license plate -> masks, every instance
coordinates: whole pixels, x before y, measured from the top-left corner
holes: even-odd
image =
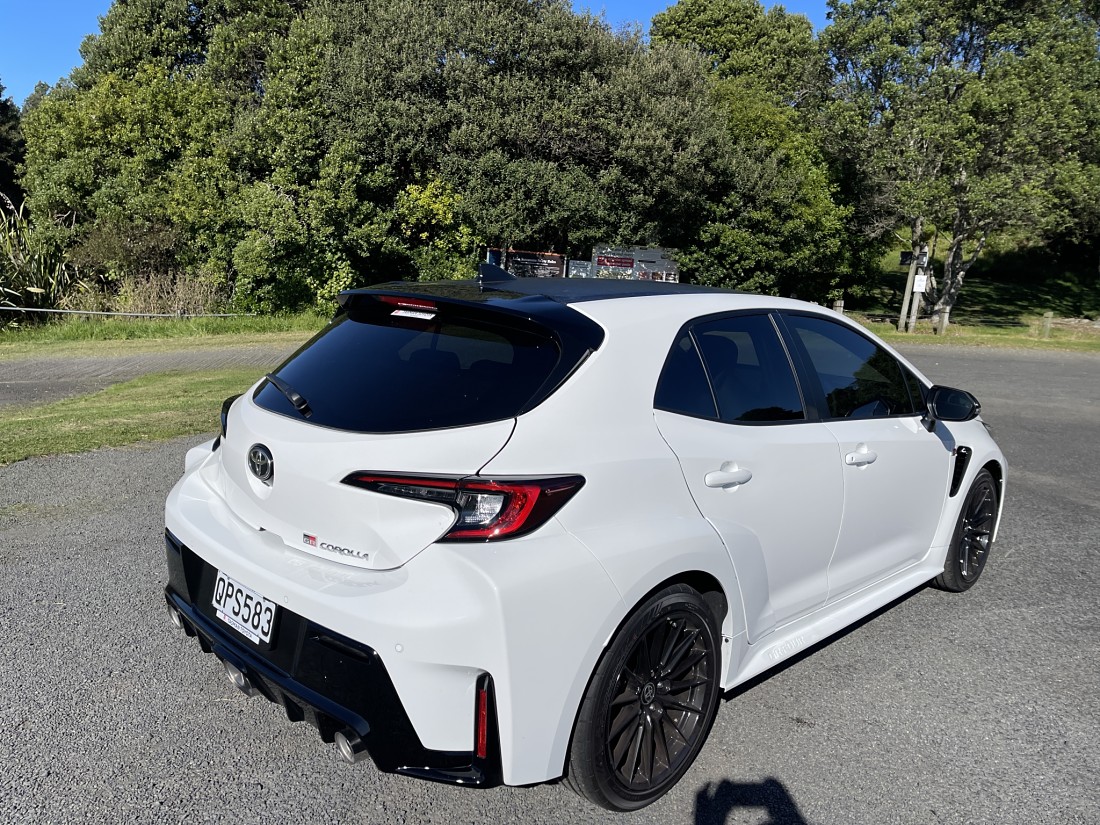
[[[276,610],[276,604],[238,582],[219,570],[212,600],[217,618],[224,622],[257,644],[270,642]]]

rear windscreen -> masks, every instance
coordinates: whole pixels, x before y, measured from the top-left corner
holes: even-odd
[[[540,327],[511,319],[449,317],[447,311],[411,312],[370,300],[341,316],[277,370],[275,375],[304,399],[310,409],[309,424],[360,432],[385,433],[456,427],[506,419],[519,414],[545,384],[559,361],[559,347],[554,336]],[[254,397],[258,406],[291,417],[306,419],[277,387],[266,381]]]

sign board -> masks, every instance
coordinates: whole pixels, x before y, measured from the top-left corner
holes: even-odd
[[[927,287],[928,276],[923,274],[915,276],[913,290],[914,293],[924,293]]]
[[[592,262],[592,277],[679,282],[678,266],[673,257],[675,252],[658,247],[636,247],[603,245],[594,248]]]
[[[567,277],[574,278],[588,278],[592,277],[592,273],[593,265],[591,261],[570,259],[567,264]]]
[[[555,253],[506,250],[504,257],[504,268],[512,274],[518,277],[563,277],[565,270],[565,259],[563,255]]]

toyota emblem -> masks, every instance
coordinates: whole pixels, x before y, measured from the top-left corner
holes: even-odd
[[[268,448],[261,444],[254,444],[248,451],[248,465],[251,473],[259,480],[270,487],[274,474],[274,464],[272,455]]]

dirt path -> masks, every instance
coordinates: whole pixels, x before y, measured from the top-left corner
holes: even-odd
[[[257,367],[257,374],[278,364],[297,347],[281,344],[277,346],[254,345],[208,349],[194,349],[168,352],[138,353],[116,356],[66,357],[32,357],[0,361],[0,407],[40,404],[98,390],[145,374],[175,370],[201,370],[231,367]]]

